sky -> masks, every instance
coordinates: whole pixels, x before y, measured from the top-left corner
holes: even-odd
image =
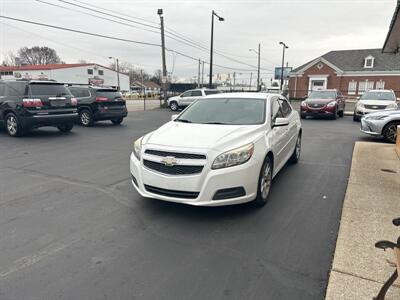
[[[214,35],[214,63],[223,67],[214,66],[214,73],[225,74],[236,72],[237,82],[249,80],[251,72],[254,79],[257,63],[257,54],[248,50],[257,48],[261,43],[261,76],[265,81],[272,77],[274,67],[281,66],[282,48],[278,43],[283,40],[289,47],[286,52],[285,63],[292,67],[296,67],[331,50],[377,48],[382,48],[396,4],[395,0],[216,0],[179,1],[169,0],[149,0],[145,1],[125,0],[106,1],[102,0],[0,0],[0,15],[17,18],[120,38],[144,42],[159,45],[161,42],[157,9],[162,8],[167,34],[178,40],[175,33],[187,40],[182,42],[166,37],[166,47],[194,58],[209,61],[210,34],[211,28],[211,11],[215,10],[226,21],[220,22],[215,18]],[[110,64],[109,56],[118,57],[120,61],[126,61],[153,74],[156,69],[161,69],[161,48],[157,46],[144,45],[89,36],[0,18],[0,62],[8,51],[16,52],[20,47],[47,46],[55,49],[62,60],[67,63],[75,63],[81,60],[106,65]],[[198,61],[167,50],[166,59],[167,69],[172,76],[189,78],[198,75]],[[98,13],[102,8],[113,11],[117,18]],[[200,45],[202,50],[192,46],[193,41]],[[72,5],[71,3],[89,8],[89,10]],[[205,74],[210,66],[205,64]],[[145,23],[148,27],[134,22]],[[111,19],[120,23],[112,22],[106,19]]]

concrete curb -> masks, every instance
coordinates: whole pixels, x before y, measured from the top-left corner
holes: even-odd
[[[379,240],[396,240],[400,233],[399,229],[392,225],[391,220],[399,215],[400,209],[400,203],[398,199],[400,192],[400,161],[392,144],[357,142],[354,149],[351,170],[343,206],[338,237],[325,300],[359,300],[366,299],[370,300],[376,295],[383,284],[394,271],[394,267],[389,265],[386,261],[394,261],[393,251],[383,251],[374,247],[375,242]],[[400,281],[398,280],[390,289],[385,299],[389,300],[400,299]]]

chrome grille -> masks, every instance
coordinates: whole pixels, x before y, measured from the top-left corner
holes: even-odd
[[[386,107],[386,105],[365,105],[363,106],[367,109],[377,109],[377,110],[381,109],[385,109]]]

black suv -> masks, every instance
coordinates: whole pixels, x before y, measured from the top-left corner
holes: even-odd
[[[69,89],[72,94],[78,99],[78,111],[80,124],[84,126],[91,126],[95,121],[110,120],[114,125],[120,124],[127,115],[128,114],[125,101],[123,98],[121,93],[116,89],[101,87],[86,87],[70,86]]]
[[[63,132],[67,132],[71,130],[77,118],[77,101],[63,84],[53,81],[39,81],[18,79],[16,80],[0,80],[0,123],[4,123],[6,129],[9,135],[14,137],[21,136],[27,131],[33,128],[48,126],[52,126],[56,127]]]

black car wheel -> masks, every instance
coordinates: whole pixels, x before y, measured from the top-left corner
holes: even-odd
[[[273,167],[271,159],[268,155],[265,159],[261,169],[258,182],[257,195],[256,199],[253,201],[254,205],[259,206],[259,207],[263,206],[268,202],[268,198],[272,181],[272,171]]]
[[[65,124],[64,124],[57,126],[58,130],[62,132],[70,132],[73,128],[74,127],[73,123],[67,123]]]
[[[338,114],[340,118],[344,117],[344,110],[340,110],[342,111],[338,111],[340,112]]]
[[[400,122],[389,122],[384,128],[382,132],[382,134],[386,141],[390,142],[391,143],[395,143],[397,138],[397,126],[400,125]]]
[[[111,121],[114,125],[118,125],[122,123],[123,122],[123,118],[119,118],[115,119],[112,119]]]
[[[338,109],[336,108],[332,117],[333,120],[336,120],[338,117]]]
[[[92,125],[93,125],[93,115],[90,110],[86,109],[84,109],[79,112],[79,120],[81,125],[88,127]]]
[[[170,104],[170,109],[173,111],[177,111],[179,108],[179,106],[177,102],[176,101],[172,101]]]
[[[298,136],[296,141],[296,145],[294,150],[289,160],[291,164],[292,163],[294,164],[297,163],[299,161],[301,152],[301,131]]]
[[[8,134],[13,137],[18,137],[23,135],[24,133],[24,131],[19,119],[14,113],[10,113],[8,114],[7,114],[5,119],[6,123],[6,129]]]

